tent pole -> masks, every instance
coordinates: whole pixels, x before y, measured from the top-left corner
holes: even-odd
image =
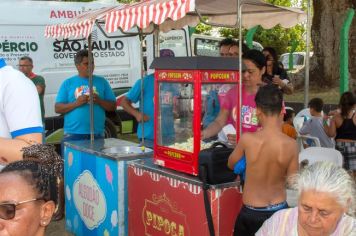
[[[309,77],[310,59],[310,36],[311,26],[310,22],[311,14],[311,7],[310,0],[308,0],[307,3],[307,22],[306,41],[306,55],[305,62],[306,60],[305,71],[305,79],[304,106],[306,108],[308,104],[309,98]]]
[[[237,120],[239,121],[239,132],[241,138],[242,132],[242,122],[241,118],[242,98],[242,79],[243,73],[241,69],[242,67],[242,13],[242,6],[240,0],[237,0],[237,17],[239,29],[239,73],[239,80],[238,84],[239,96],[238,102],[239,112],[239,116]]]
[[[160,53],[159,54],[160,50],[159,37],[159,28],[155,25],[154,33],[153,37],[154,35],[154,58],[155,58],[159,57]]]
[[[142,118],[141,119],[141,127],[142,131],[141,144],[142,150],[143,152],[145,151],[145,147],[144,130],[144,117],[143,119],[144,113],[144,80],[143,82],[144,75],[144,71],[143,48],[143,33],[141,29],[138,29],[139,34],[140,46],[140,51],[141,69],[141,82],[140,87],[141,91],[140,104]]]
[[[154,36],[154,58],[160,57],[160,51],[159,34],[159,28],[156,24],[155,27],[155,28],[153,36]],[[158,109],[159,110],[158,117],[159,121],[158,123],[160,127],[159,128],[159,139],[162,145],[163,141],[162,128],[162,115],[160,110]],[[160,93],[160,89],[158,86],[158,93]],[[160,106],[159,103],[161,102],[158,102],[158,107]],[[157,100],[160,101],[159,96]],[[159,127],[155,127],[156,130]],[[160,95],[156,95],[154,96],[158,96]]]
[[[92,44],[92,35],[90,34],[88,38],[88,60],[89,66],[88,64],[89,76],[89,97],[90,115],[90,138],[92,144],[94,140],[94,112],[93,93],[93,63]]]

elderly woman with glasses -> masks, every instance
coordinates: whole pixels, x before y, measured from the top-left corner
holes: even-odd
[[[48,145],[35,145],[23,149],[24,160],[19,161],[8,164],[0,173],[0,235],[22,236],[26,235],[33,236],[44,236],[46,227],[50,222],[55,211],[59,196],[57,190],[57,180],[61,175],[63,166],[63,162],[58,154],[55,153],[54,148]]]
[[[299,175],[295,176],[294,184],[298,190],[299,198],[297,207],[279,211],[266,221],[256,234],[258,236],[274,236],[278,235],[299,236],[347,236],[356,235],[356,220],[352,216],[355,212],[355,183],[346,171],[330,162],[318,162],[303,169]]]

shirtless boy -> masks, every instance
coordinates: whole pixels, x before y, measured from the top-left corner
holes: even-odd
[[[246,176],[243,194],[243,206],[237,219],[235,225],[234,235],[241,235],[245,236],[254,235],[261,226],[265,220],[269,218],[274,212],[288,207],[286,200],[286,183],[287,177],[297,172],[298,168],[298,154],[296,141],[282,133],[282,102],[283,98],[282,93],[278,88],[272,85],[267,85],[260,88],[255,97],[256,107],[256,114],[263,129],[254,133],[244,133],[241,137],[235,149],[229,158],[228,164],[229,168],[234,169],[234,165],[245,155],[246,157]]]

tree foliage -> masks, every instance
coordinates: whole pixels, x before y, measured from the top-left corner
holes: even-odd
[[[281,54],[290,51],[294,40],[298,42],[298,47],[297,45],[296,51],[305,51],[305,29],[304,25],[300,25],[287,29],[277,26],[271,29],[264,29],[261,27],[258,28],[254,36],[254,41],[260,42],[264,46],[269,46],[275,48],[278,54]],[[291,7],[301,7],[300,5],[301,3],[304,10],[306,7],[306,0],[267,0],[265,1],[275,5]],[[219,33],[224,37],[229,37],[238,38],[238,29],[220,28]],[[202,24],[197,25],[198,33],[209,34],[212,29]],[[245,36],[248,30],[243,30],[243,35]]]
[[[200,34],[211,35],[212,26],[201,23],[199,24],[195,27],[195,33]]]

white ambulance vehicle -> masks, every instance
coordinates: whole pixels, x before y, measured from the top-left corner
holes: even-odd
[[[65,2],[43,1],[15,0],[0,0],[0,7],[3,11],[0,15],[0,57],[4,58],[8,64],[17,67],[19,59],[23,56],[30,56],[33,60],[35,73],[41,75],[45,78],[46,86],[44,101],[45,105],[46,129],[50,133],[63,126],[63,118],[54,112],[54,106],[56,95],[61,84],[66,79],[78,73],[74,65],[74,57],[76,52],[87,47],[87,41],[83,39],[58,40],[44,37],[45,27],[47,25],[67,22],[81,13],[88,10],[108,6],[108,4],[97,2]],[[93,33],[93,51],[95,63],[95,69],[94,73],[104,77],[108,80],[116,95],[120,94],[127,91],[141,75],[140,44],[139,38],[135,36],[128,37],[118,33],[106,35],[99,27],[95,27]],[[106,121],[108,125],[106,132],[107,137],[117,135],[110,119]],[[110,114],[111,121],[115,120],[115,115]]]

